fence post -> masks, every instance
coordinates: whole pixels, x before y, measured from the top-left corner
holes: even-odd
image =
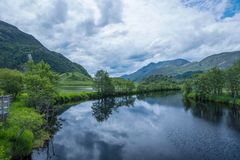
[[[1,115],[2,121],[4,118],[4,107],[3,96],[1,96]]]

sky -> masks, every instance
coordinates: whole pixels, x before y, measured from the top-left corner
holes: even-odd
[[[49,49],[61,53],[69,59],[82,65],[92,74],[101,69],[107,70],[111,75],[116,76],[131,73],[146,65],[151,62],[155,62],[180,58],[184,58],[191,61],[198,61],[207,56],[222,52],[240,50],[240,0],[6,0],[0,0],[0,19],[16,26],[23,31],[31,34]]]

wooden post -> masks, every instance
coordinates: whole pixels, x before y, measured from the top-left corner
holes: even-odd
[[[1,115],[2,121],[4,118],[4,103],[3,96],[1,96]]]

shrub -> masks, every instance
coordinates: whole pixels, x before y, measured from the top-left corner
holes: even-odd
[[[6,69],[0,69],[0,92],[3,92],[5,94],[11,94],[15,97],[22,91],[23,85],[23,78],[22,73],[16,70]]]
[[[20,157],[27,156],[32,152],[33,142],[33,133],[29,130],[24,130],[21,134],[16,136],[15,138],[14,136],[13,143],[11,149],[11,153],[13,157]]]

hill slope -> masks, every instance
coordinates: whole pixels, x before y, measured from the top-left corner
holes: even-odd
[[[157,75],[168,75],[174,71],[177,68],[181,67],[185,65],[190,64],[190,62],[186,60],[182,59],[175,59],[177,60],[161,61],[157,63],[150,63],[149,65],[145,66],[137,71],[129,75],[126,75],[122,76],[123,78],[128,79],[134,81],[140,81],[147,77],[148,76],[156,74]]]
[[[50,51],[46,48],[36,39],[31,35],[25,33],[21,31],[16,27],[7,23],[0,21],[0,68],[9,68],[22,70],[24,67],[24,63],[26,63],[28,59],[28,54],[31,54],[34,61],[34,62],[38,62],[42,60],[43,60],[50,65],[53,70],[59,73],[74,72],[79,72],[87,76],[88,77],[90,77],[87,71],[80,65],[72,62],[61,54],[56,52]]]
[[[192,63],[188,61],[183,59],[179,59],[168,61],[163,61],[156,63],[151,63],[148,65],[129,75],[125,75],[121,77],[134,81],[140,81],[144,79],[146,77],[152,75],[162,75],[173,76],[178,78],[183,77],[189,77],[189,74],[197,73],[208,70],[214,67],[218,67],[222,69],[229,67],[234,64],[237,60],[240,60],[240,51],[237,51],[233,52],[226,52],[209,56],[205,58],[199,62],[192,62]]]

